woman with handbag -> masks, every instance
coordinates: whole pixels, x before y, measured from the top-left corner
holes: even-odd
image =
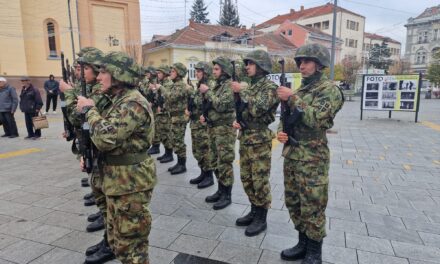
[[[37,139],[41,137],[41,129],[34,129],[32,118],[37,116],[43,106],[43,102],[40,93],[38,89],[34,88],[27,76],[20,78],[23,86],[20,96],[20,110],[24,113],[25,117],[25,121],[28,135],[25,139]]]

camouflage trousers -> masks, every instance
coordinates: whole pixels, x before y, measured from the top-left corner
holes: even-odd
[[[171,126],[171,131],[170,136],[172,139],[172,147],[174,152],[177,156],[182,158],[186,158],[186,145],[184,141],[185,137],[185,132],[187,123],[184,123],[180,122],[178,123],[172,123]]]
[[[155,136],[153,140],[153,144],[158,144],[162,143],[163,144],[165,148],[172,149],[172,144],[170,136],[171,128],[170,118],[168,114],[162,114],[164,113],[160,114],[156,114],[155,117]]]
[[[326,236],[325,224],[326,220],[325,215],[328,199],[328,178],[329,160],[307,161],[300,161],[288,159],[284,159],[284,175],[285,197],[285,203],[290,215],[291,219],[297,230],[306,234],[311,240],[320,241]]]
[[[91,174],[90,173],[91,181],[90,179],[92,192],[94,196],[96,204],[102,214],[104,218],[104,222],[106,222],[107,216],[107,206],[105,194],[103,193],[102,188],[103,179],[102,176],[97,168],[94,168]]]
[[[124,264],[149,264],[149,259],[148,249],[149,243],[149,235],[151,228],[152,220],[150,212],[148,207],[151,200],[152,190],[137,192],[119,196],[107,196],[108,216],[107,226],[108,242],[117,259]]]
[[[192,152],[194,157],[197,161],[200,168],[205,171],[210,170],[210,163],[211,163],[209,159],[210,158],[209,151],[209,139],[207,129],[207,127],[203,127],[199,128],[192,128],[191,130],[192,146]]]
[[[208,133],[210,141],[210,160],[211,161],[210,169],[217,171],[215,173],[217,180],[225,186],[232,186],[234,181],[233,167],[233,163],[235,156],[235,149],[236,131],[232,126],[228,126],[219,126],[208,128]]]
[[[271,161],[272,152],[271,154],[272,143],[270,141],[259,144],[243,144],[240,141],[240,174],[243,187],[251,203],[259,207],[270,208],[272,198],[271,195],[271,189],[269,179],[270,177]]]

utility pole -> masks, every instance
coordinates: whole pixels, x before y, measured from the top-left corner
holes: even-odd
[[[186,8],[187,4],[187,0],[184,0],[184,27],[186,25],[187,21],[186,17],[187,9]]]
[[[337,0],[334,0],[333,19],[332,38],[331,56],[330,71],[330,79],[333,80],[334,80],[334,73],[335,56],[336,44],[336,26],[337,8]]]
[[[70,24],[69,28],[71,37],[72,55],[73,53],[72,60],[75,60],[75,53],[74,38],[73,34],[72,21],[70,5],[70,0],[67,0],[68,6],[69,23]]]

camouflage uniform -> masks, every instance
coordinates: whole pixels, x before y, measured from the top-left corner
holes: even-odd
[[[122,263],[127,264],[148,263],[148,237],[151,227],[151,216],[148,206],[151,199],[152,191],[156,183],[156,169],[153,159],[145,152],[150,147],[154,132],[154,119],[152,111],[147,101],[136,89],[125,88],[116,92],[111,87],[109,92],[111,101],[107,104],[101,114],[96,107],[92,107],[87,113],[87,119],[90,125],[92,141],[100,152],[99,167],[103,177],[103,190],[107,198],[108,216],[107,225],[108,241],[116,256]],[[136,85],[138,76],[140,72],[139,68],[131,58],[121,52],[111,52],[103,58],[103,65],[106,71],[110,73],[113,78],[126,85]]]
[[[233,93],[231,87],[232,65],[230,60],[224,57],[220,57],[213,61],[213,64],[217,64],[222,68],[223,74],[217,80],[214,88],[207,91],[205,95],[207,101],[211,103],[212,107],[208,112],[209,123],[208,124],[208,132],[210,140],[210,159],[212,162],[211,169],[215,169],[215,174],[219,184],[217,192],[213,195],[206,198],[206,202],[215,202],[213,209],[221,209],[225,207],[225,198],[229,202],[226,206],[230,204],[230,195],[234,180],[233,167],[233,163],[235,156],[235,145],[236,133],[232,125],[235,118],[234,103]]]
[[[162,105],[161,111],[156,113],[155,118],[156,125],[155,136],[153,140],[153,144],[158,143],[156,144],[162,143],[166,149],[172,149],[172,143],[170,138],[171,128],[170,115],[168,110]],[[163,94],[166,94],[170,92],[173,82],[167,77],[169,74],[169,67],[165,66],[161,66],[156,70],[162,72],[167,75],[165,75],[164,79],[157,81],[160,86],[155,95],[155,102],[158,104],[164,104],[165,100]]]
[[[291,219],[300,234],[297,248],[307,252],[303,263],[318,263],[316,261],[321,259],[322,240],[325,236],[325,211],[328,199],[328,175],[330,154],[327,143],[326,130],[333,126],[333,121],[337,113],[341,108],[344,102],[342,93],[337,86],[327,79],[325,75],[318,71],[313,75],[303,79],[302,86],[287,101],[286,106],[292,111],[298,110],[302,113],[302,117],[294,126],[294,138],[299,142],[298,146],[285,144],[283,149],[284,167],[285,202],[290,214]],[[301,59],[313,60],[323,67],[329,66],[329,54],[326,48],[318,44],[310,44],[300,47],[297,51],[295,58],[299,67]],[[292,251],[296,253],[295,248],[284,250],[281,255],[284,260],[293,255]]]
[[[190,124],[192,143],[192,150],[194,158],[197,160],[199,168],[201,169],[201,174],[197,177],[190,180],[190,184],[198,184],[198,188],[205,188],[213,185],[213,178],[212,162],[210,159],[208,127],[206,123],[201,123],[199,119],[203,114],[203,103],[205,96],[200,93],[198,89],[202,84],[207,85],[211,90],[215,84],[210,78],[212,71],[211,66],[204,62],[198,62],[194,69],[203,71],[204,76],[197,84],[197,88],[191,92],[190,97],[194,108],[190,111],[188,104],[188,110],[190,113]]]
[[[178,77],[172,81],[173,83],[169,91],[164,90],[165,102],[165,109],[169,112],[171,120],[171,138],[173,149],[178,158],[177,164],[168,170],[173,174],[178,174],[186,171],[186,155],[185,132],[188,119],[185,115],[185,111],[187,104],[190,88],[183,80],[187,72],[186,67],[180,63],[175,63],[171,68],[176,70]]]

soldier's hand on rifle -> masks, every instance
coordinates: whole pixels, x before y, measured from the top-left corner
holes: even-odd
[[[241,128],[240,124],[236,121],[234,121],[232,127],[233,125],[233,128],[237,129],[241,129]]]
[[[77,112],[79,112],[81,113],[84,107],[91,107],[95,106],[95,104],[93,100],[82,96],[78,96],[77,105]]]
[[[85,171],[85,165],[83,157],[80,157],[80,167],[81,171]]]
[[[201,84],[199,88],[199,90],[202,94],[206,93],[209,89],[209,87],[205,84]]]
[[[231,84],[232,89],[234,93],[239,93],[241,89],[241,84],[239,82],[233,81]]]
[[[203,124],[207,123],[206,122],[206,120],[204,116],[202,115],[201,114],[200,119],[199,121]]]
[[[64,92],[73,88],[70,84],[65,82],[62,80],[60,80],[59,85],[59,87],[60,91],[64,93]]]
[[[191,112],[187,109],[185,109],[185,114],[188,118],[191,114]]]
[[[155,84],[149,84],[149,89],[153,90],[154,91],[157,89]]]
[[[279,99],[283,101],[287,101],[289,98],[289,97],[293,95],[293,90],[287,87],[281,86],[277,88],[277,92]]]
[[[284,144],[288,141],[288,137],[287,133],[282,132],[278,132],[277,137],[278,141],[279,141]]]

